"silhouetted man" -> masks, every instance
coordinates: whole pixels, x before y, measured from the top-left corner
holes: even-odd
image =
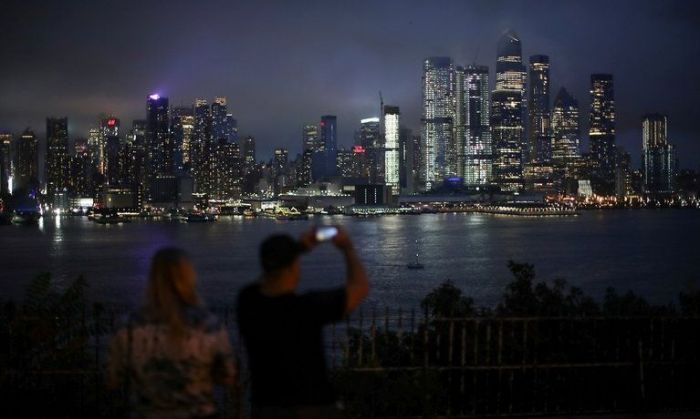
[[[265,240],[260,247],[261,262],[264,273],[261,280],[244,288],[239,295],[237,304],[239,326],[248,354],[252,385],[253,419],[284,418],[334,418],[339,416],[335,396],[327,375],[323,341],[323,326],[336,322],[355,309],[367,295],[369,290],[368,280],[363,267],[346,232],[339,228],[331,241],[345,256],[347,275],[345,286],[328,290],[296,294],[300,278],[300,255],[310,251],[319,243],[315,229],[304,234],[298,242],[288,235],[275,235]]]

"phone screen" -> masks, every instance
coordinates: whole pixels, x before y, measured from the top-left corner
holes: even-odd
[[[337,235],[338,231],[337,227],[328,226],[323,227],[318,227],[316,230],[316,240],[319,242],[327,241],[331,239]]]

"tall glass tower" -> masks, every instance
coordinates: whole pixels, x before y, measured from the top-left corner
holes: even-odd
[[[69,177],[68,124],[67,118],[47,118],[46,133],[47,142],[46,157],[46,188],[48,196],[52,197],[58,193],[62,192],[69,186]]]
[[[146,125],[146,159],[147,163],[146,168],[147,193],[146,198],[150,203],[153,199],[153,183],[158,176],[173,174],[174,166],[174,150],[169,133],[169,109],[168,98],[153,94],[148,97],[147,102]]]
[[[471,65],[465,69],[464,82],[466,113],[465,174],[465,183],[470,186],[486,185],[491,181],[493,160],[491,140],[490,121],[489,70],[487,66]]]
[[[399,172],[399,147],[400,125],[400,114],[399,107],[395,106],[384,106],[384,173],[384,180],[386,185],[392,187],[392,195],[400,195]]]
[[[554,103],[551,120],[552,132],[552,157],[553,163],[557,166],[564,166],[580,156],[580,141],[579,107],[577,101],[566,89],[562,87],[557,94]]]
[[[616,117],[614,95],[613,75],[609,74],[591,74],[591,106],[589,118],[589,134],[591,161],[593,172],[598,188],[595,192],[610,193],[611,187],[614,182],[615,168],[615,121]]]
[[[550,84],[549,67],[550,69],[549,57],[545,55],[535,55],[530,57],[529,74],[528,117],[528,129],[527,162],[546,163],[550,161],[552,156],[551,144],[550,121]]]
[[[524,140],[524,105],[523,101],[525,90],[526,71],[522,63],[521,40],[514,32],[508,31],[500,39],[498,45],[498,54],[496,66],[496,80],[495,89],[492,94],[492,105],[491,118],[492,140],[494,154],[493,173],[494,183],[505,191],[518,191],[523,187],[522,163]]]
[[[667,126],[667,116],[662,114],[654,113],[652,114],[647,114],[642,117],[642,160],[644,188],[647,193],[670,193],[674,191],[675,187],[675,178],[677,170],[677,163],[675,149],[668,141]]]
[[[448,168],[448,153],[457,151],[448,149],[453,144],[454,114],[454,102],[453,98],[455,73],[452,59],[448,57],[431,57],[424,60],[422,82],[422,143],[421,150],[423,154],[421,174],[423,189],[429,190],[441,182],[445,176],[456,173],[456,168]]]

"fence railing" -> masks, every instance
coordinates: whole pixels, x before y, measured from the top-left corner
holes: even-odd
[[[500,317],[434,318],[420,312],[385,309],[359,314],[341,323],[329,327],[326,332],[327,354],[338,393],[351,417],[472,417],[561,414],[594,412],[700,410],[700,318],[670,317]],[[7,321],[1,332],[3,370],[0,374],[0,390],[9,401],[11,417],[23,417],[29,403],[30,410],[42,403],[64,417],[116,417],[120,408],[119,400],[105,391],[103,369],[108,341],[126,307],[88,309],[70,326],[27,348],[26,342],[17,344],[13,339],[22,323]],[[235,342],[239,342],[234,313],[230,307],[214,307],[215,312],[229,328]],[[231,400],[223,396],[221,402],[225,415],[231,412]]]

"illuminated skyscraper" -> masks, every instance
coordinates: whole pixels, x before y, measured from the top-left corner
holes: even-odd
[[[34,190],[38,187],[39,177],[39,149],[38,140],[33,131],[28,127],[21,135],[17,141],[16,147],[13,180],[13,190]]]
[[[386,185],[391,187],[393,195],[400,195],[399,174],[399,147],[400,125],[400,114],[399,107],[395,106],[385,106],[384,109],[384,174],[384,181]]]
[[[545,55],[535,55],[530,57],[529,73],[528,118],[527,162],[548,163],[552,157],[550,121],[550,96],[549,57]]]
[[[9,194],[12,190],[11,184],[12,172],[12,134],[8,133],[0,133],[0,195]]]
[[[231,126],[227,117],[227,99],[224,97],[216,97],[212,103],[210,112],[211,114],[211,131],[212,139],[216,141],[223,138],[230,142],[233,135]]]
[[[487,66],[470,65],[466,68],[464,82],[465,88],[465,111],[466,121],[465,166],[464,175],[466,184],[470,186],[486,185],[491,181],[493,158],[490,127],[490,105],[489,82],[489,70]]]
[[[92,183],[92,176],[93,170],[88,143],[88,139],[75,139],[73,150],[73,155],[71,156],[70,171],[70,192],[73,197],[94,197],[94,189]]]
[[[320,136],[320,141],[322,150],[317,151],[314,155],[312,163],[313,169],[312,171],[314,180],[333,177],[336,173],[337,134],[337,117],[334,115],[323,115],[319,124]]]
[[[424,60],[422,80],[422,113],[421,117],[422,131],[422,143],[421,150],[423,154],[421,176],[424,190],[429,190],[441,183],[444,177],[457,172],[456,167],[448,167],[448,159],[449,147],[453,144],[454,126],[454,81],[455,73],[452,59],[448,57],[431,57]]]
[[[153,94],[148,97],[147,104],[146,149],[147,163],[146,167],[147,193],[146,197],[149,202],[154,199],[152,192],[153,182],[160,176],[168,176],[174,174],[174,149],[169,130],[169,113],[168,98]]]
[[[467,102],[468,98],[465,69],[460,66],[456,66],[454,74],[453,103],[453,133],[451,141],[448,145],[447,162],[447,166],[451,175],[464,179],[465,175],[466,153],[466,140]]]
[[[498,56],[496,66],[496,84],[492,95],[491,114],[492,145],[494,154],[493,173],[493,179],[495,184],[505,191],[516,191],[522,188],[523,184],[522,171],[522,155],[524,140],[524,105],[523,101],[525,89],[526,72],[522,62],[520,37],[512,31],[508,31],[500,39],[498,45]]]
[[[104,145],[104,162],[103,164],[105,180],[109,186],[115,186],[119,185],[119,175],[120,171],[119,160],[121,142],[119,130],[120,130],[120,123],[119,119],[112,117],[101,120],[100,125],[100,143]]]
[[[247,166],[253,166],[256,162],[256,143],[255,138],[251,136],[247,136],[243,141],[242,152],[243,152],[244,164]]]
[[[615,122],[616,118],[615,111],[613,76],[609,74],[592,74],[591,79],[591,106],[589,118],[589,136],[591,161],[593,165],[594,187],[596,193],[611,193],[614,182],[616,153],[615,148]]]
[[[314,152],[319,151],[321,145],[320,142],[320,137],[318,127],[316,124],[307,124],[303,126],[302,135],[302,151],[311,150]]]
[[[642,161],[644,188],[647,193],[670,193],[674,191],[675,187],[675,180],[677,169],[677,165],[675,149],[668,141],[667,116],[660,114],[647,114],[642,117]]]
[[[360,177],[364,179],[369,183],[382,183],[384,178],[384,158],[383,154],[384,140],[381,135],[381,119],[377,117],[362,118],[360,122],[359,140],[359,144],[364,150],[363,160],[364,162]]]
[[[192,158],[191,152],[194,141],[194,131],[195,121],[194,112],[192,107],[177,107],[172,109],[171,114],[171,134],[173,139],[175,152],[175,163],[177,171],[184,171],[189,172],[192,168],[191,162]]]
[[[563,86],[559,91],[555,99],[551,118],[552,136],[552,160],[556,166],[563,166],[580,157],[580,145],[581,141],[580,137],[579,110],[578,102]]]
[[[226,137],[217,140],[212,155],[213,167],[210,174],[212,182],[211,188],[208,192],[212,198],[216,199],[225,200],[240,196],[241,190],[241,168],[240,159],[241,155],[238,143],[230,142]]]
[[[209,177],[210,171],[211,152],[212,138],[211,131],[212,125],[209,105],[205,99],[196,99],[194,107],[194,121],[193,140],[190,145],[190,157],[193,175],[197,191],[203,193],[209,190],[210,181]]]
[[[133,171],[135,178],[135,187],[137,198],[137,206],[142,207],[146,194],[146,174],[147,164],[146,142],[147,120],[133,120],[128,142],[133,145]]]
[[[105,171],[105,146],[101,137],[99,128],[90,128],[88,136],[88,150],[91,160],[91,165],[98,174],[104,175]]]
[[[69,184],[69,176],[68,123],[67,118],[47,118],[46,135],[47,140],[46,159],[46,189],[49,197],[53,197],[65,191]]]

